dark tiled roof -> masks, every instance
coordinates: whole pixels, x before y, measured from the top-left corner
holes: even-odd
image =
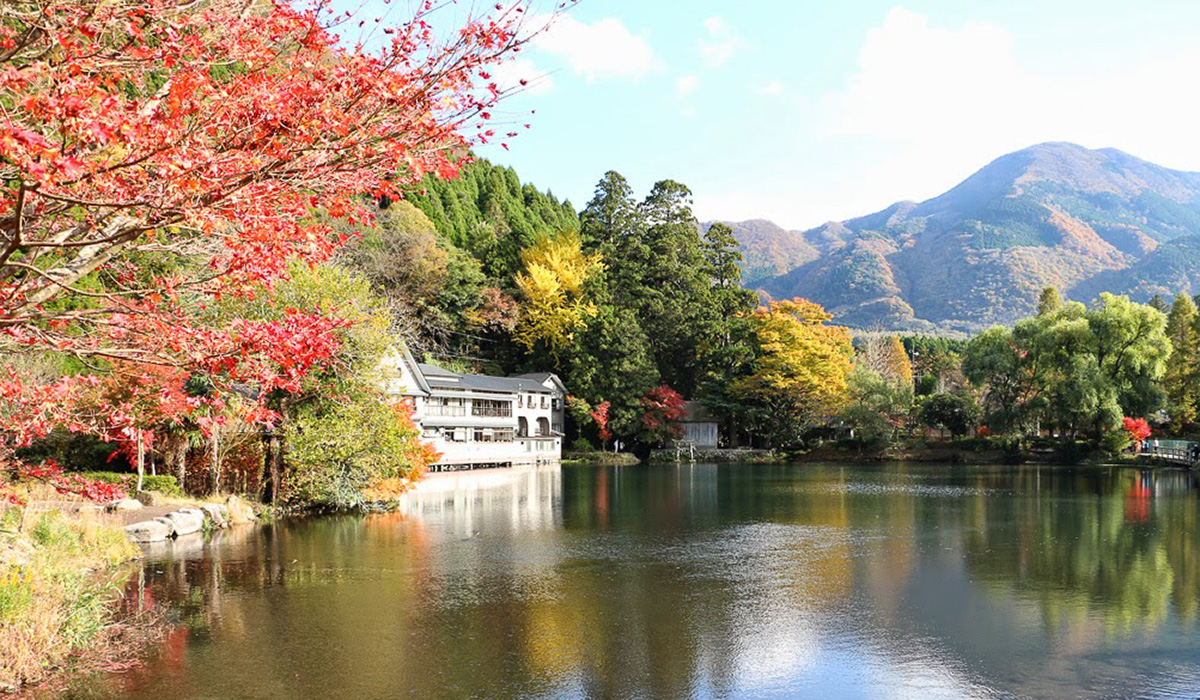
[[[540,383],[529,378],[515,377],[497,377],[485,375],[475,375],[459,374],[433,365],[419,364],[420,369],[430,386],[435,389],[453,388],[472,389],[482,391],[491,391],[514,392],[519,391],[543,393],[549,393],[548,389]]]
[[[418,363],[418,367],[423,374],[427,377],[438,376],[459,376],[459,375],[451,371],[435,365],[423,363]]]
[[[686,415],[682,422],[716,422],[717,420],[703,403],[699,401],[687,401],[685,404]]]
[[[540,383],[545,381],[554,375],[549,372],[535,372],[537,373],[532,373],[510,374],[509,377],[516,378],[528,379],[536,381]]]

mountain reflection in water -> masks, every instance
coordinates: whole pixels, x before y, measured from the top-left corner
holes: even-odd
[[[1195,698],[1200,692],[1200,476],[1183,471],[1003,467],[794,465],[790,466],[699,465],[609,468],[564,467],[485,477],[480,484],[447,479],[442,490],[414,495],[400,514],[298,520],[219,533],[206,543],[157,550],[128,585],[129,604],[167,606],[174,627],[164,642],[137,671],[84,679],[63,698],[644,698]]]

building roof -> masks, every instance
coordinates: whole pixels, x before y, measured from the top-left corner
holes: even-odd
[[[519,391],[543,393],[550,393],[549,389],[541,383],[530,378],[516,377],[499,377],[483,375],[460,374],[432,365],[422,363],[418,365],[426,380],[433,389],[458,388],[497,392],[515,392]]]
[[[717,422],[717,418],[711,412],[706,405],[699,401],[685,401],[686,416],[680,422],[692,423]]]
[[[547,381],[553,381],[560,391],[566,394],[566,388],[559,377],[555,374],[551,372],[535,372],[533,373],[512,374],[508,375],[513,378],[529,379],[535,381],[544,386]]]

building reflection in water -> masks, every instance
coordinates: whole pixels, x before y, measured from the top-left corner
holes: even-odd
[[[1180,471],[965,468],[908,465],[767,467],[697,465],[606,469],[567,467],[491,475],[482,481],[452,477],[410,496],[395,514],[290,521],[227,532],[160,551],[130,583],[127,600],[169,607],[175,630],[143,670],[88,682],[67,694],[74,697],[326,697],[647,698],[784,696],[821,698],[1180,697],[1200,684],[1200,527],[1196,476]]]

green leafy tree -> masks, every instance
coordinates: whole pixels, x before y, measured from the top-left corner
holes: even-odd
[[[1038,305],[1038,315],[1047,315],[1059,311],[1063,305],[1063,301],[1057,288],[1052,286],[1044,288],[1040,295]]]
[[[1160,406],[1163,396],[1159,386],[1170,350],[1163,315],[1149,306],[1133,303],[1128,298],[1104,294],[1091,310],[1076,302],[1063,305],[1060,309],[1020,321],[1012,329],[994,328],[976,337],[968,344],[962,368],[970,380],[983,389],[990,427],[1008,432],[1027,433],[1039,428],[1057,428],[1061,434],[1072,435],[1085,430],[1099,438],[1103,432],[1116,429],[1124,415],[1147,415]]]
[[[420,438],[405,407],[389,404],[377,397],[363,395],[347,402],[337,402],[315,411],[304,411],[299,418],[288,426],[288,499],[295,502],[338,508],[359,506],[375,497],[374,491],[388,488],[389,482],[399,482],[401,486],[420,477],[438,456]]]
[[[881,445],[893,442],[906,426],[913,400],[912,385],[904,385],[884,376],[859,361],[848,379],[847,402],[837,417],[851,429],[854,440],[873,445]]]
[[[977,426],[980,415],[980,408],[974,396],[964,391],[949,393],[940,393],[927,397],[922,403],[917,417],[921,425],[931,428],[948,430],[954,437],[961,437],[969,434]]]
[[[1180,294],[1175,299],[1167,319],[1166,333],[1172,345],[1172,350],[1163,381],[1172,429],[1182,431],[1196,420],[1200,393],[1200,332],[1200,315],[1195,304],[1187,294]]]

